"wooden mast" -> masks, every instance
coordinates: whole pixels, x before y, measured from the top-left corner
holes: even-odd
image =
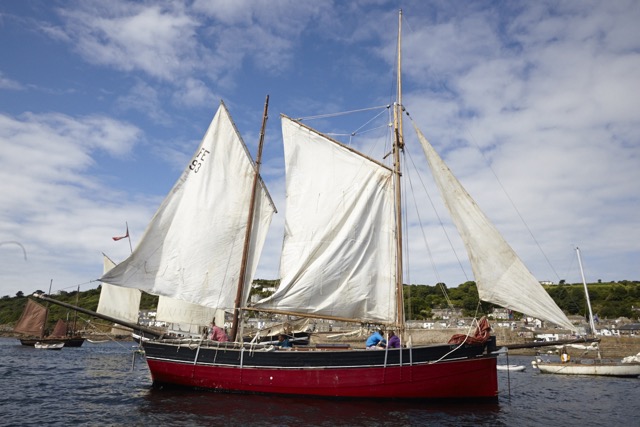
[[[74,310],[74,314],[73,327],[70,335],[75,336],[77,333],[77,322],[78,312]],[[79,291],[80,285],[77,286],[76,301],[76,306],[79,306]],[[67,332],[69,336],[69,331],[67,331]]]
[[[238,283],[237,292],[234,306],[232,326],[230,333],[231,340],[235,341],[237,337],[238,327],[240,316],[240,307],[243,302],[244,287],[244,283],[246,279],[246,273],[248,260],[248,256],[255,213],[255,204],[256,194],[260,179],[260,169],[262,153],[266,124],[268,117],[268,111],[269,95],[267,95],[265,101],[263,117],[258,146],[258,150],[256,158],[256,165],[253,183],[253,188],[250,201],[249,212],[243,250],[241,268]]]
[[[401,187],[400,183],[401,177],[400,152],[404,147],[402,117],[402,102],[401,57],[401,34],[402,12],[401,8],[399,12],[398,25],[397,60],[397,99],[394,105],[394,179],[396,218],[396,250],[397,254],[396,271],[396,281],[397,325],[399,336],[403,337],[405,328],[403,290],[403,264],[402,247],[403,243],[402,234],[402,210]]]
[[[45,334],[49,317],[49,302],[47,302],[46,306],[44,322],[41,328],[41,332],[40,337],[41,339],[45,337]],[[50,282],[49,291],[49,295],[51,294],[52,284],[53,279],[51,279]]]

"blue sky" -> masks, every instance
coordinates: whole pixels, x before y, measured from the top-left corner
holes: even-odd
[[[581,246],[588,280],[640,280],[640,41],[640,3],[633,1],[452,1],[108,1],[1,1],[0,7],[0,296],[47,289],[52,278],[54,290],[97,287],[102,268],[102,251],[118,262],[129,254],[129,243],[110,239],[124,233],[127,221],[134,246],[160,203],[195,150],[222,98],[251,151],[255,153],[265,95],[271,95],[263,175],[278,208],[257,276],[277,279],[284,213],[284,183],[279,113],[295,118],[386,105],[394,99],[394,69],[398,8],[404,9],[403,42],[404,105],[425,134],[539,280],[579,282],[573,247]],[[461,269],[425,199],[417,199],[436,269],[426,255],[411,255],[411,283],[456,285],[473,278],[465,263]],[[322,120],[310,123],[324,131],[348,132],[358,128],[378,113],[373,111],[338,121]],[[374,132],[352,141],[360,148],[375,137]],[[423,239],[414,213],[409,231]],[[464,256],[458,241],[452,238],[459,257]],[[373,150],[371,155],[380,159],[385,153]],[[414,141],[407,121],[408,143]],[[419,150],[411,158],[419,162]]]

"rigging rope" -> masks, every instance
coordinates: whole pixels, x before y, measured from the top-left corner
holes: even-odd
[[[300,121],[311,120],[324,118],[333,117],[344,115],[360,112],[374,110],[383,108],[387,109],[391,108],[389,104],[385,105],[365,108],[361,109],[347,111],[320,115],[303,117],[298,118],[295,120]]]
[[[436,215],[438,222],[444,233],[454,254],[462,272],[466,280],[469,281],[469,278],[464,268],[461,260],[444,225],[444,222],[438,212],[428,189],[419,173],[418,175],[419,181],[423,188]],[[418,169],[413,159],[409,152],[409,158],[415,170],[419,170]],[[406,114],[412,122],[414,121],[407,111]],[[435,264],[432,258],[432,263],[434,266],[435,271]],[[417,208],[417,202],[416,205],[416,210]],[[425,239],[426,242],[426,236]]]
[[[522,215],[504,186],[482,150],[475,141],[475,137],[468,128],[464,130],[469,136],[469,140],[476,148],[485,161],[486,164],[511,205],[529,234],[540,251],[558,280],[560,280],[559,275],[546,254]]]

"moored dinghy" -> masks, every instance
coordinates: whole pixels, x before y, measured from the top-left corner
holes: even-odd
[[[505,364],[497,364],[497,369],[501,371],[511,371],[520,372],[525,370],[527,368],[523,365]]]
[[[50,342],[46,343],[41,342],[37,342],[33,345],[36,349],[57,350],[61,350],[64,346],[65,344],[61,342],[57,343]]]

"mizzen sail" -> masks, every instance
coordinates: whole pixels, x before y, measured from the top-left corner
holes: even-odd
[[[141,291],[137,289],[111,285],[107,283],[101,283],[101,289],[100,296],[96,312],[102,314],[132,323],[138,323],[141,295]],[[103,263],[104,273],[108,272],[115,267],[115,264],[110,258],[103,254]]]
[[[225,106],[221,104],[193,158],[152,219],[137,247],[129,257],[103,276],[100,280],[114,285],[137,288],[152,294],[166,296],[209,307],[220,308],[233,308],[240,274],[246,227],[255,171],[255,165]],[[250,243],[244,296],[246,300],[271,218],[275,209],[262,181],[256,195],[255,214]]]
[[[196,332],[198,327],[209,325],[214,317],[217,325],[222,326],[224,323],[224,311],[172,298],[160,296],[158,302],[156,315],[156,319],[163,322],[183,325],[192,329],[192,332]]]
[[[394,208],[393,177],[390,169],[303,125],[283,116],[282,121],[286,171],[286,203],[285,234],[280,268],[281,278],[280,286],[274,294],[256,304],[257,308],[361,320],[392,323],[396,323],[395,268],[396,256],[393,216]]]
[[[575,327],[531,273],[470,196],[418,128],[413,124],[424,151],[435,180],[454,223],[463,241],[471,263],[480,299],[489,302],[548,321],[574,331]]]

